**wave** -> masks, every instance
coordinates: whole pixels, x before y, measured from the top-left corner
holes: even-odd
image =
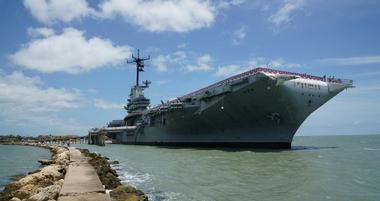
[[[364,150],[375,151],[380,149],[372,148],[365,147],[363,148]]]
[[[125,184],[131,185],[141,190],[147,195],[149,200],[156,201],[170,201],[181,200],[180,197],[180,193],[159,191],[155,188],[153,184],[152,176],[148,173],[144,173],[132,170],[128,170],[124,169],[121,165],[117,164],[115,164],[111,167],[116,170],[122,183],[127,183]]]
[[[124,172],[121,177],[122,182],[124,182],[137,186],[140,184],[144,184],[149,182],[150,180],[151,182],[151,178],[150,174],[146,173],[137,173],[133,174],[128,172]]]

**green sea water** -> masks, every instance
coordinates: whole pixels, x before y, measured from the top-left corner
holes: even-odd
[[[270,200],[289,201],[298,200],[302,201],[331,200],[353,201],[360,200],[372,201],[380,200],[380,135],[359,135],[353,136],[296,137],[294,141],[292,150],[282,150],[216,149],[206,149],[125,145],[112,145],[108,144],[104,147],[84,145],[73,145],[75,146],[84,147],[107,156],[112,160],[116,160],[121,163],[115,167],[122,181],[136,186],[148,194],[150,200],[175,200],[179,201],[202,200],[208,201],[253,200],[263,201]]]
[[[33,170],[34,170],[41,166],[38,162],[39,159],[46,159],[50,158],[51,154],[49,150],[44,149],[35,147],[28,146],[8,145],[0,145],[0,191],[2,190],[4,185],[10,181],[11,176],[18,175],[23,175]]]

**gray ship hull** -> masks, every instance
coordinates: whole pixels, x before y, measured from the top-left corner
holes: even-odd
[[[283,148],[289,148],[296,132],[302,123],[310,114],[344,89],[352,86],[352,82],[348,83],[329,82],[319,79],[304,78],[300,76],[277,73],[256,72],[252,74],[248,74],[238,79],[232,79],[179,98],[175,101],[147,110],[142,115],[142,121],[126,128],[105,133],[113,139],[113,143],[155,145],[207,146],[223,146]]]

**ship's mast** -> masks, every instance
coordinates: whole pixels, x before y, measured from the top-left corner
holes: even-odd
[[[138,48],[137,59],[132,53],[132,59],[131,61],[127,60],[128,65],[129,64],[132,63],[136,63],[136,86],[139,86],[139,74],[140,72],[144,72],[144,66],[145,68],[144,62],[145,60],[149,60],[150,58],[150,56],[149,56],[145,58],[140,58],[139,50]]]
[[[138,48],[137,57],[135,57],[132,53],[132,59],[131,61],[127,60],[127,63],[135,63],[136,65],[136,85],[131,88],[131,90],[128,101],[127,105],[123,107],[129,112],[127,113],[135,115],[137,114],[141,114],[142,111],[145,110],[150,103],[149,99],[145,97],[143,93],[144,89],[148,88],[151,82],[147,80],[142,82],[144,84],[140,86],[139,79],[139,74],[140,72],[144,72],[144,61],[150,59],[150,56],[149,56],[145,58],[140,58],[140,53]]]

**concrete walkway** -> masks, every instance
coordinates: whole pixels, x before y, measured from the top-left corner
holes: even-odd
[[[105,190],[95,170],[88,162],[87,158],[83,156],[81,152],[75,148],[70,147],[70,164],[67,173],[66,173],[63,185],[59,195],[58,201],[109,201],[111,200],[108,194],[105,193]]]

